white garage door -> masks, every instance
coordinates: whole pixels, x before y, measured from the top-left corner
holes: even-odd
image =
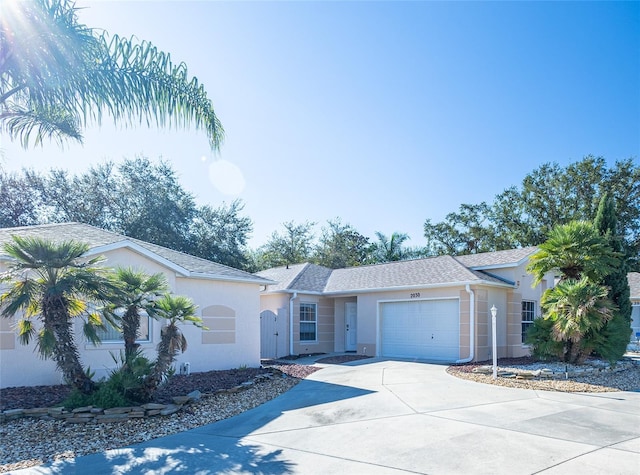
[[[459,360],[459,300],[455,299],[415,301],[381,303],[381,355],[389,357],[412,358],[451,361]]]

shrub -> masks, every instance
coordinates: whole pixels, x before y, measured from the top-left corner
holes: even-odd
[[[564,348],[563,342],[557,341],[553,338],[553,327],[554,323],[552,320],[543,318],[536,318],[527,333],[526,344],[531,345],[532,349],[532,355],[536,358],[543,361],[556,360],[563,358]]]
[[[66,407],[72,409],[77,407],[90,406],[99,407],[104,409],[134,405],[147,401],[144,389],[144,379],[151,371],[154,365],[138,351],[127,361],[123,352],[117,357],[112,355],[113,360],[120,365],[111,372],[107,380],[98,383],[97,390],[90,394],[84,394],[79,391],[75,391],[62,403]]]

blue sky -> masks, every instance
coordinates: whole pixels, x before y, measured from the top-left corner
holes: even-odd
[[[78,0],[81,23],[117,34],[148,40],[189,66],[189,72],[205,85],[227,133],[219,154],[211,154],[203,132],[140,127],[121,129],[107,123],[86,130],[84,145],[69,143],[63,151],[54,144],[26,151],[3,139],[4,169],[63,167],[77,173],[106,159],[117,161],[138,155],[168,160],[179,174],[183,187],[194,194],[198,202],[216,206],[240,197],[245,203],[245,213],[255,222],[251,246],[262,244],[284,221],[315,221],[317,233],[326,220],[339,216],[369,238],[377,231],[409,233],[413,247],[425,243],[422,229],[425,218],[438,221],[461,204],[488,201],[544,162],[557,162],[564,166],[592,153],[610,161],[640,157],[640,2],[318,2],[116,1],[90,2]]]

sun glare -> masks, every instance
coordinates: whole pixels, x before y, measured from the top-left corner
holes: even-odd
[[[238,195],[245,189],[245,180],[242,171],[234,164],[225,160],[215,160],[209,167],[209,178],[218,191],[226,195]]]

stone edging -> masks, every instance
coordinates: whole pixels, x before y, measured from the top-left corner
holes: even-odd
[[[567,365],[566,369],[560,370],[543,367],[539,369],[533,370],[516,368],[502,369],[498,368],[498,376],[503,378],[526,379],[570,379],[591,374],[604,373],[612,373],[621,372],[634,367],[638,362],[634,360],[628,360],[624,361],[619,361],[614,367],[602,365],[587,365],[578,368]],[[493,368],[491,365],[484,365],[472,369],[472,373],[491,375]]]
[[[203,394],[197,390],[192,392],[185,396],[179,396],[173,397],[173,404],[165,404],[149,403],[138,406],[121,407],[106,409],[90,406],[76,408],[72,410],[68,410],[62,407],[21,409],[11,409],[0,412],[0,423],[23,418],[32,418],[42,420],[61,420],[68,424],[90,424],[120,422],[131,419],[137,419],[160,416],[168,416],[182,410],[186,405],[199,401],[201,397],[225,393],[236,393],[252,386],[261,380],[270,379],[282,374],[279,370],[272,368],[270,373],[261,374],[248,381],[229,389],[221,389],[209,394]]]

